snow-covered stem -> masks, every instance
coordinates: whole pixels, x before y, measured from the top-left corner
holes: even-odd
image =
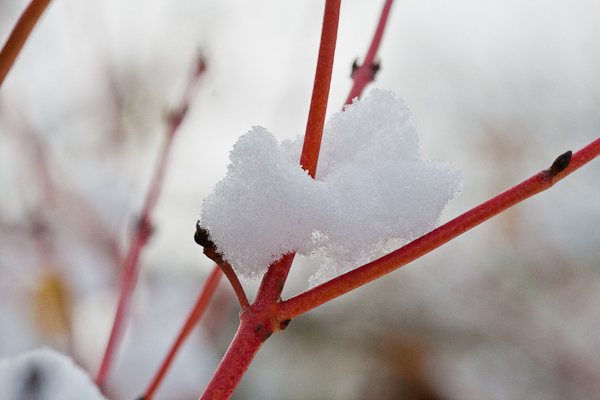
[[[201,77],[206,69],[206,61],[201,54],[197,60],[193,71],[178,106],[170,113],[168,123],[166,138],[154,172],[153,178],[142,209],[134,236],[123,265],[119,301],[115,318],[103,359],[95,380],[97,384],[101,389],[106,382],[112,363],[113,357],[118,347],[122,333],[124,322],[127,317],[128,310],[139,272],[138,262],[141,251],[145,246],[152,232],[151,214],[154,209],[161,190],[168,161],[168,156],[175,136],[189,108],[190,102]]]
[[[600,137],[577,152],[568,160],[567,153],[557,159],[550,169],[542,171],[510,189],[498,195],[423,236],[387,255],[278,304],[276,314],[280,320],[289,320],[397,269],[437,248],[494,216],[530,197],[547,189],[566,176],[600,155]],[[565,159],[568,163],[568,167],[564,168]]]
[[[145,400],[151,400],[171,365],[177,353],[204,313],[223,275],[221,268],[216,264],[210,275],[207,279],[198,298],[198,299],[179,334],[170,350],[150,384],[142,399]]]
[[[0,84],[1,86],[11,68],[30,34],[40,17],[49,4],[50,0],[32,0],[19,19],[12,31],[0,54]]]
[[[352,72],[353,85],[345,104],[352,104],[352,100],[357,97],[359,98],[367,84],[373,81],[376,73],[378,69],[378,65],[374,62],[383,34],[387,21],[393,0],[386,0],[386,1],[382,10],[379,22],[367,54],[363,63]]]
[[[278,303],[295,254],[288,254],[271,265],[263,278],[254,303],[250,306],[242,309],[239,328],[228,350],[200,399],[229,399],[262,345],[273,333],[286,328],[289,321],[277,318],[273,311]],[[300,164],[314,179],[319,154],[329,93],[337,35],[341,0],[326,0],[321,39],[310,110]]]
[[[326,0],[322,32],[317,66],[308,119],[300,164],[305,170],[309,171],[310,176],[315,177],[323,130],[330,87],[337,35],[340,7],[341,0]]]

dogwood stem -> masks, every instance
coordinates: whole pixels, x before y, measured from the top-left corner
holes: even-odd
[[[303,168],[308,171],[311,177],[315,177],[323,130],[330,87],[337,35],[340,6],[341,0],[326,0],[324,19],[317,66],[308,120],[300,163]]]

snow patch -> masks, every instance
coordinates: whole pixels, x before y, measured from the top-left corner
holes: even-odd
[[[279,144],[273,135],[264,128],[256,127],[239,139],[231,152],[227,175],[204,201],[201,216],[202,226],[208,230],[214,243],[239,276],[246,281],[260,277],[272,263],[286,253],[295,252],[303,256],[324,257],[325,263],[310,280],[313,287],[369,261],[376,250],[381,249],[391,238],[406,243],[436,228],[442,209],[461,188],[462,172],[447,162],[422,160],[416,128],[410,121],[410,113],[404,102],[389,91],[373,90],[367,98],[346,107],[345,111],[335,114],[325,126],[316,179],[312,179],[299,165],[303,136]]]
[[[0,359],[0,399],[7,400],[35,399],[40,400],[106,400],[87,374],[68,357],[47,347],[29,352],[14,358]]]

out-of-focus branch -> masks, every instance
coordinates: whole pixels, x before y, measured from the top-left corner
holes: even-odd
[[[143,400],[150,400],[154,395],[159,386],[171,365],[177,353],[204,313],[220,281],[223,274],[219,266],[215,265],[210,275],[206,281],[196,303],[183,327],[165,359],[162,364],[157,373],[151,382],[143,397],[140,398]]]
[[[139,220],[135,235],[124,262],[119,301],[115,318],[105,353],[95,381],[100,388],[105,384],[112,364],[113,357],[118,347],[129,308],[130,303],[139,271],[138,262],[140,253],[145,246],[152,232],[151,216],[161,190],[168,161],[168,155],[174,138],[189,108],[191,97],[195,90],[201,77],[206,69],[206,62],[203,56],[199,56],[193,72],[187,84],[186,88],[178,106],[170,115],[166,139],[157,164],[151,184]]]
[[[17,57],[34,27],[37,22],[51,0],[32,0],[29,5],[21,16],[0,53],[0,86],[13,65]]]
[[[361,96],[363,90],[366,85],[374,80],[375,76],[379,69],[379,64],[374,62],[375,57],[380,44],[387,21],[393,0],[386,0],[381,13],[380,19],[370,46],[364,61],[362,65],[358,66],[356,60],[354,64],[352,72],[353,86],[347,99],[345,105],[351,104],[353,99]]]
[[[399,249],[370,263],[351,271],[301,294],[279,303],[277,313],[279,319],[291,319],[397,269],[437,248],[487,220],[524,200],[549,188],[566,176],[600,155],[600,137],[571,156],[571,151],[558,157],[549,169],[542,171],[523,182],[502,193]]]

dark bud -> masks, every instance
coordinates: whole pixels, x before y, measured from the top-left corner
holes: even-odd
[[[381,67],[380,62],[376,62],[371,65],[370,70],[372,78],[374,79],[376,75],[380,69]]]
[[[207,68],[207,64],[206,59],[202,53],[200,53],[197,59],[195,75],[199,76],[205,72]]]
[[[358,64],[358,59],[355,59],[352,65],[351,76],[352,77],[353,77],[355,73],[360,67]]]
[[[572,155],[572,151],[567,151],[567,152],[563,154],[556,158],[556,159],[548,171],[551,177],[554,177],[567,168],[570,162]]]
[[[280,330],[285,330],[288,326],[291,321],[291,319],[287,319],[280,323]]]
[[[145,400],[145,396],[143,395],[137,398],[135,399],[138,400]]]
[[[148,238],[153,234],[154,230],[154,228],[148,217],[138,217],[135,222],[135,230],[136,228],[138,234],[147,239]]]
[[[201,227],[200,222],[201,221],[197,221],[196,227],[196,231],[194,235],[194,239],[196,243],[205,248],[211,248],[215,247],[214,243],[210,239],[209,232],[205,229]]]
[[[168,113],[168,121],[171,128],[171,135],[175,129],[181,124],[188,110],[188,105],[184,105],[184,106],[174,110]]]

